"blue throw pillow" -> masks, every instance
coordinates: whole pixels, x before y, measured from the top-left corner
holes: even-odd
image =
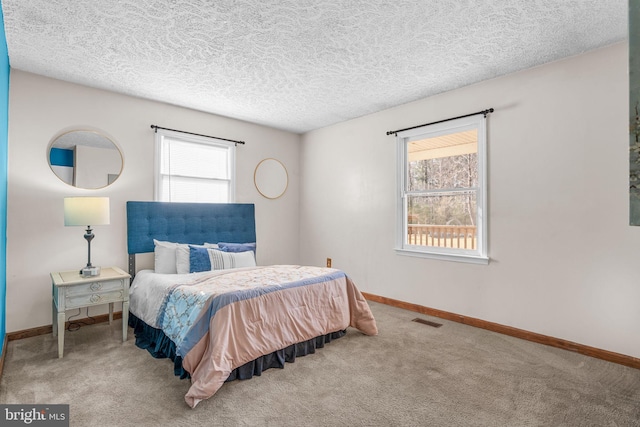
[[[218,248],[225,252],[242,252],[251,251],[256,253],[256,243],[230,243],[218,242]]]
[[[207,248],[197,246],[189,245],[190,251],[189,250],[190,271],[191,273],[205,271],[209,271],[212,269],[209,254]]]

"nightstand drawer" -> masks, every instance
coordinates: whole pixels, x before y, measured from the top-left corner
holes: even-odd
[[[124,289],[112,291],[78,295],[66,295],[65,304],[66,309],[75,308],[121,301],[124,301]]]
[[[103,280],[90,283],[68,286],[66,292],[67,297],[77,296],[98,293],[100,294],[111,291],[124,290],[124,280]]]

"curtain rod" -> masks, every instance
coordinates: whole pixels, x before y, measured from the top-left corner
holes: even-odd
[[[152,124],[151,127],[156,132],[156,134],[158,129],[160,129],[177,132],[187,134],[217,139],[232,142],[236,144],[245,144],[245,142],[243,141],[234,140],[223,138],[212,136],[195,133],[184,131],[173,129],[157,126]]]
[[[494,112],[494,108],[490,108],[485,110],[474,113],[464,115],[456,117],[441,120],[433,122],[415,126],[402,129],[393,131],[387,131],[386,134],[389,135],[396,134],[400,132],[417,128],[430,125],[436,124],[444,122],[458,119],[472,116],[482,114],[486,117],[490,113]]]

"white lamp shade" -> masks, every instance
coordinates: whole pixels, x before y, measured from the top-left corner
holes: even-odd
[[[82,226],[105,225],[110,223],[109,197],[69,197],[64,199],[64,216],[65,226]]]

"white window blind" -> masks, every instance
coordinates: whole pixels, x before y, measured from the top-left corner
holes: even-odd
[[[155,199],[159,201],[174,202],[195,202],[228,203],[233,202],[235,198],[235,143],[208,137],[198,136],[158,129],[156,135],[156,176]]]

